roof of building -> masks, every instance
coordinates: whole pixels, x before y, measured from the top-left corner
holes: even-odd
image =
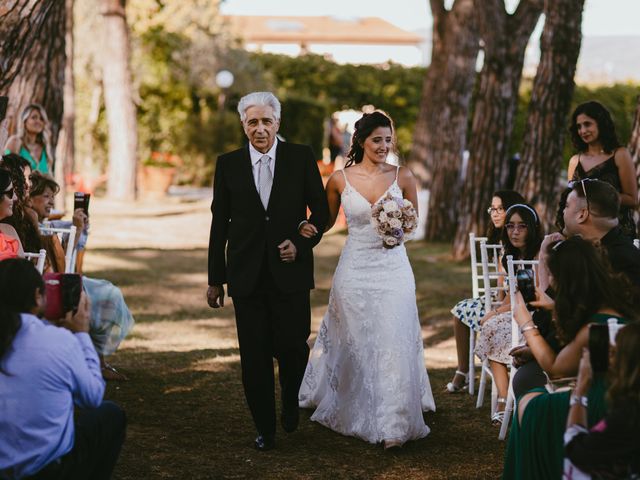
[[[328,16],[238,16],[228,15],[223,18],[230,27],[232,32],[243,39],[246,43],[299,43],[350,44],[401,45],[417,45],[423,40],[420,36],[402,29],[380,18],[375,17],[347,18]]]

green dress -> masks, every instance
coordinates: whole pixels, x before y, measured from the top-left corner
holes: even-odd
[[[535,388],[532,392],[539,391],[544,393],[530,400],[524,413],[521,424],[517,420],[512,422],[506,454],[502,479],[507,480],[517,479],[530,480],[546,479],[553,480],[561,480],[563,468],[564,450],[563,440],[569,409],[570,392],[549,393],[543,388]],[[588,418],[590,428],[604,417],[606,412],[605,395],[607,388],[604,376],[595,376],[588,394]],[[606,324],[609,318],[616,318],[619,323],[626,323],[626,319],[606,314],[595,314],[591,319],[592,323]]]
[[[45,149],[43,148],[39,163],[35,161],[28,150],[23,146],[22,146],[20,150],[19,155],[29,161],[32,171],[38,171],[44,174],[50,173],[46,154]],[[12,152],[8,149],[3,153],[8,154]]]

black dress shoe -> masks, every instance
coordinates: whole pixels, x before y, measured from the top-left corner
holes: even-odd
[[[283,409],[281,413],[281,424],[285,432],[289,433],[293,432],[297,429],[299,422],[299,410],[297,406],[295,408],[287,409]]]
[[[254,442],[254,446],[257,450],[262,451],[266,451],[271,450],[275,448],[275,435],[258,435]]]

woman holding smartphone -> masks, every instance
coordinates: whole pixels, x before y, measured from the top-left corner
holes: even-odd
[[[535,305],[553,310],[562,348],[557,354],[540,334],[533,321],[522,297],[518,292],[515,308],[515,318],[536,360],[551,379],[576,376],[583,348],[588,345],[589,323],[606,323],[612,317],[619,323],[624,323],[637,317],[637,306],[626,276],[612,274],[610,267],[600,251],[588,241],[576,236],[557,243],[550,248],[548,254],[548,268],[551,275],[551,285],[556,293],[555,303],[538,288],[536,292],[537,300]],[[514,422],[511,430],[503,475],[504,479],[537,478],[561,478],[563,457],[563,436],[570,404],[569,392],[549,393],[543,388],[536,388],[519,398],[517,406],[518,421]],[[601,419],[604,414],[604,396],[606,388],[604,375],[595,379],[588,393],[589,413],[589,425]]]

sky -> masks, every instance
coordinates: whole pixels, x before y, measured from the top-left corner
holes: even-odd
[[[431,27],[431,18],[428,0],[320,0],[316,1],[302,0],[224,0],[221,11],[226,14],[243,15],[329,15],[349,17],[358,17],[369,16],[380,17],[404,29],[412,31]],[[607,35],[640,35],[640,0],[585,0],[585,8],[583,16],[583,32],[584,36]],[[508,5],[511,7],[518,2],[508,0]]]

